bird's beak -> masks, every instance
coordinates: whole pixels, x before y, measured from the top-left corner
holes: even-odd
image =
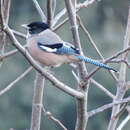
[[[29,29],[28,24],[24,24],[20,26],[24,27],[22,28]]]

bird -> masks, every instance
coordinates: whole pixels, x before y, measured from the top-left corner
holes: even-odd
[[[90,58],[82,55],[80,54],[80,50],[72,45],[72,44],[61,39],[61,37],[50,29],[49,25],[47,23],[39,21],[35,21],[28,24],[23,24],[22,27],[26,28],[27,32],[27,39],[26,37],[27,44],[26,48],[30,54],[36,61],[45,66],[52,67],[58,67],[63,64],[68,63],[68,64],[82,62],[83,60],[83,62],[92,64],[108,70],[113,70],[111,71],[117,72],[116,70],[109,66],[96,60]]]

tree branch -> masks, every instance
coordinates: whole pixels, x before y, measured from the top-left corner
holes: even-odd
[[[88,113],[89,117],[95,116],[94,115],[104,111],[114,106],[115,105],[121,104],[125,103],[130,102],[130,96],[121,100],[116,101],[108,104],[106,104],[100,107],[89,112]]]
[[[17,36],[21,37],[22,38],[26,38],[26,35],[22,33],[12,29],[13,33]]]
[[[56,23],[60,20],[63,15],[65,15],[66,11],[65,7],[64,9],[57,14],[54,18],[53,20],[52,27],[56,25]],[[68,18],[67,19],[68,21]]]
[[[4,59],[17,53],[19,51],[15,49],[16,50],[13,50],[9,52],[5,53],[2,55],[0,55],[0,61],[4,60]]]
[[[26,76],[32,69],[32,67],[30,67],[18,77],[6,87],[4,89],[0,91],[0,96],[4,94],[10,90],[13,86]]]
[[[87,5],[90,5],[94,3],[94,2],[98,0],[94,0],[88,1],[89,0],[85,1],[84,3],[79,3],[77,4],[76,2],[76,12],[78,12],[81,8],[85,8],[89,6]],[[55,17],[53,21],[52,27],[54,27],[56,24],[61,18],[62,17],[66,14],[67,10],[66,12],[66,8],[65,8],[61,10]],[[67,22],[69,20],[67,17]],[[85,5],[87,6],[82,6]]]
[[[119,76],[119,79],[117,85],[117,91],[115,99],[114,98],[113,102],[120,100],[124,97],[125,94],[127,89],[126,86],[126,64],[122,63],[121,64]],[[120,104],[118,105],[113,106],[112,111],[111,118],[109,123],[108,130],[115,130],[116,128],[117,123],[119,118],[119,115],[117,118],[113,118],[120,110]],[[127,24],[126,33],[124,38],[123,49],[129,48],[128,47],[130,43],[130,8],[129,6],[129,11]],[[122,56],[122,58],[124,61],[127,57],[127,54],[124,53]]]
[[[90,34],[82,22],[81,18],[77,15],[77,16],[79,23],[80,26],[88,38],[91,44],[96,51],[98,55],[102,58],[103,61],[104,59],[104,58],[97,47],[96,44],[92,38]]]
[[[93,84],[94,84],[99,88],[107,95],[113,99],[116,97],[109,91],[104,87],[96,81],[94,79],[90,79]]]
[[[85,8],[94,3],[95,2],[97,2],[97,0],[86,0],[82,3],[80,3],[77,5],[77,9],[81,8]],[[100,0],[98,0],[98,1],[99,1]]]
[[[122,129],[130,119],[130,115],[129,113],[126,117],[121,123],[116,130],[122,130]]]
[[[8,38],[7,39],[5,32],[1,29],[3,29],[3,22],[6,21],[4,22],[8,23],[9,16],[10,4],[11,3],[10,0],[3,0],[5,1],[1,0],[1,1],[0,5],[1,3],[0,8],[0,53],[3,54],[4,54],[6,43],[6,42]]]
[[[53,16],[52,15],[52,10],[53,12],[52,7],[52,0],[47,0],[47,22],[51,28]]]
[[[120,59],[116,59],[109,62],[110,63],[121,63],[122,62],[126,64],[129,69],[130,69],[130,63],[126,60]]]
[[[32,111],[31,122],[31,126],[30,130],[40,130],[41,115],[42,109],[43,94],[44,89],[44,85],[45,79],[42,75],[37,72],[34,86],[33,100],[32,107]]]
[[[40,16],[42,20],[42,21],[46,22],[47,20],[47,19],[39,4],[38,4],[37,0],[32,0]]]
[[[67,128],[62,124],[60,120],[56,119],[52,114],[51,112],[45,110],[43,106],[42,110],[44,115],[46,115],[48,118],[49,119],[51,120],[60,126],[63,130],[67,130]]]
[[[86,115],[87,115],[87,101],[88,93],[89,83],[88,85],[82,86],[80,86],[79,84],[78,89],[84,92],[84,98],[79,100],[77,100],[77,117],[76,126],[75,130],[85,130],[87,125],[87,121],[88,119]],[[75,0],[65,0],[65,4],[67,9],[68,15],[70,21],[71,29],[73,37],[74,45],[78,48],[80,49],[81,53],[82,56],[83,54],[82,49],[81,47],[79,35],[77,23],[76,18],[76,7],[77,1]],[[78,69],[79,67],[78,71],[79,70],[78,72],[79,76],[80,79],[84,79],[84,77],[87,73],[86,67],[84,62],[82,62],[81,64],[80,62]]]

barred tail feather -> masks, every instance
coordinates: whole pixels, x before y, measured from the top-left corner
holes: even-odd
[[[93,64],[100,67],[110,70],[112,70],[116,72],[118,72],[116,70],[109,66],[105,64],[99,62],[99,61],[91,59],[91,58],[86,57],[79,55],[75,57],[79,58],[78,59],[87,63]]]

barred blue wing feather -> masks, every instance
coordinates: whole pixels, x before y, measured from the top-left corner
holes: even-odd
[[[58,54],[62,54],[73,55],[80,54],[79,50],[75,48],[74,47],[69,45],[70,44],[62,44],[64,45],[60,48],[58,48],[56,53]]]

